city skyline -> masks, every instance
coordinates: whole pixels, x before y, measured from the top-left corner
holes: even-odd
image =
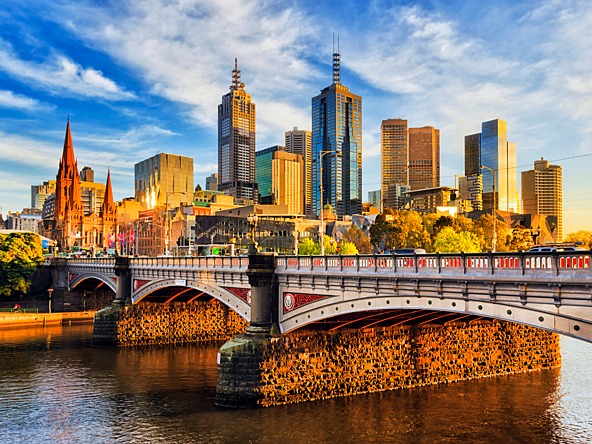
[[[181,7],[155,1],[108,8],[89,2],[38,3],[31,7],[9,0],[0,14],[0,154],[0,204],[3,214],[29,206],[31,186],[55,179],[61,150],[64,126],[69,113],[79,165],[92,167],[97,177],[105,177],[110,167],[115,200],[133,195],[133,165],[162,151],[194,158],[196,183],[205,184],[205,177],[217,172],[217,103],[228,90],[228,74],[236,56],[257,108],[257,145],[262,148],[283,143],[284,132],[294,127],[311,130],[310,100],[331,81],[332,32],[340,35],[343,82],[364,99],[362,196],[380,187],[380,121],[398,116],[413,122],[413,126],[433,126],[441,130],[441,184],[450,186],[463,171],[464,136],[478,132],[482,122],[500,118],[509,123],[509,139],[517,144],[517,174],[530,169],[540,156],[563,167],[564,233],[591,228],[586,221],[592,213],[592,184],[583,180],[592,165],[592,85],[588,79],[592,57],[587,30],[592,22],[592,13],[584,1],[499,3],[485,6],[455,2],[374,2],[368,5],[345,1],[342,13],[327,1],[312,5],[302,2],[204,2]]]

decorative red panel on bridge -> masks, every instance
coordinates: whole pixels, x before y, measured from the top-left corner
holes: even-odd
[[[151,281],[147,280],[144,280],[134,279],[133,286],[133,290],[135,291],[149,282]]]
[[[249,289],[243,288],[229,287],[225,287],[225,289],[232,293],[239,298],[249,305],[251,305],[251,290]]]
[[[69,275],[69,279],[71,283],[78,275],[79,274],[74,274],[70,273]]]
[[[300,307],[320,300],[326,299],[330,296],[310,294],[294,293],[283,293],[283,313],[285,314],[288,312]]]

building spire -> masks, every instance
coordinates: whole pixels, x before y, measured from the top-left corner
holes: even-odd
[[[111,215],[114,215],[115,211],[115,207],[113,197],[112,186],[110,176],[110,169],[108,169],[108,176],[107,176],[105,193],[102,210],[103,217]]]
[[[335,51],[335,34],[333,34],[333,84],[340,84],[340,64],[339,41],[339,34],[337,37],[337,51]]]
[[[238,68],[238,62],[236,56],[235,59],[235,64],[234,69],[232,73],[232,85],[230,86],[230,90],[242,90],[244,87],[244,83],[241,82],[241,72]]]
[[[67,125],[64,143],[62,158],[62,165],[67,168],[71,168],[75,163],[74,153],[71,132],[70,127],[69,114],[68,116]]]

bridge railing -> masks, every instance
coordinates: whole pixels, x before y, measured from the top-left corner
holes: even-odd
[[[200,256],[198,257],[146,257],[132,258],[131,265],[133,268],[176,269],[227,269],[246,270],[248,266],[248,257],[230,256]]]
[[[278,271],[340,272],[349,273],[406,273],[429,274],[437,273],[442,275],[473,274],[508,272],[512,275],[512,270],[521,274],[527,274],[533,272],[553,270],[557,274],[563,271],[568,271],[582,273],[590,273],[591,257],[591,251],[571,251],[567,252],[531,253],[473,253],[439,254],[379,255],[334,256],[280,256],[277,261]]]

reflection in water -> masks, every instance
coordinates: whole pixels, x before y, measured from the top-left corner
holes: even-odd
[[[66,443],[139,442],[213,443],[278,442],[286,443],[365,442],[392,443],[424,442],[519,443],[592,442],[592,376],[587,372],[592,363],[592,345],[564,337],[562,369],[451,384],[255,410],[225,410],[214,407],[216,379],[216,355],[220,344],[142,348],[91,348],[92,326],[84,326],[33,328],[0,332],[0,441],[16,443],[41,442]]]

